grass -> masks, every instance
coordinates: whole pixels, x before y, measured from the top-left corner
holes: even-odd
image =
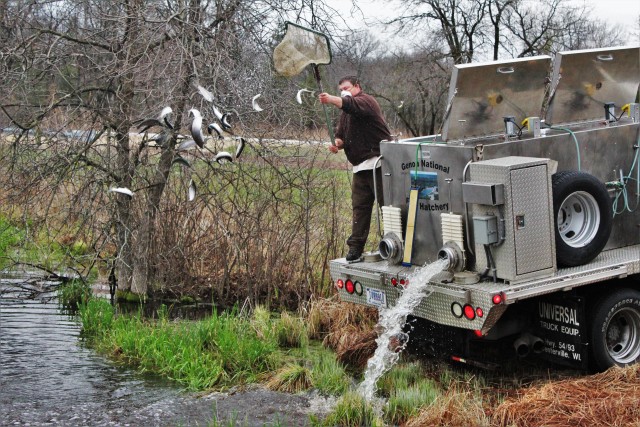
[[[153,372],[174,380],[192,390],[223,389],[232,385],[256,382],[258,377],[273,370],[276,365],[273,355],[277,346],[275,341],[260,339],[248,320],[225,313],[219,314],[214,312],[209,319],[193,322],[172,322],[162,315],[156,320],[144,319],[140,314],[129,316],[116,316],[109,302],[94,299],[81,307],[80,314],[85,338],[99,350],[124,363],[135,366],[142,371]]]
[[[336,359],[335,353],[323,347],[319,347],[316,351],[312,352],[310,363],[312,367],[311,372],[311,381],[315,389],[326,395],[338,396],[344,394],[349,388],[352,382],[343,365],[339,363]]]
[[[211,390],[225,390],[235,386],[261,382],[269,389],[289,393],[300,393],[314,389],[324,395],[340,397],[335,407],[324,419],[311,420],[317,425],[366,426],[403,424],[426,414],[434,419],[444,415],[425,412],[427,408],[473,405],[466,412],[472,414],[484,413],[477,400],[466,398],[464,393],[453,393],[460,388],[454,384],[470,385],[469,377],[453,373],[441,374],[440,378],[447,377],[449,384],[441,384],[435,379],[430,379],[420,363],[400,363],[379,380],[379,393],[387,402],[376,409],[356,392],[357,379],[348,374],[334,352],[308,338],[304,320],[287,312],[275,315],[262,307],[257,307],[250,317],[236,310],[220,313],[214,312],[209,319],[198,321],[173,321],[167,318],[167,309],[159,309],[154,319],[145,318],[139,313],[131,315],[116,314],[115,310],[107,301],[92,298],[80,305],[80,317],[83,327],[83,337],[96,349],[125,364],[137,367],[140,371],[151,372],[171,379],[194,391]],[[230,420],[228,425],[236,425],[237,420]]]
[[[440,389],[431,381],[426,378],[424,381],[418,382],[407,387],[398,386],[393,389],[387,402],[384,413],[386,422],[394,425],[403,424],[412,418],[418,416],[421,409],[430,405],[441,395]]]
[[[373,406],[355,391],[350,391],[344,395],[337,403],[334,409],[325,419],[321,421],[320,425],[325,426],[344,426],[349,427],[372,426],[383,426],[384,422],[380,417],[376,416]]]
[[[337,359],[337,354],[313,339],[282,340],[283,324],[289,325],[297,338],[302,330],[309,334],[306,321],[289,313],[271,313],[263,307],[256,307],[251,315],[236,310],[212,314],[211,318],[199,321],[175,321],[168,318],[167,310],[161,308],[152,320],[138,314],[128,315],[118,314],[107,301],[91,298],[80,305],[79,315],[83,326],[83,337],[96,349],[123,363],[172,379],[190,390],[227,390],[232,387],[260,383],[273,390],[289,393],[302,393],[314,390],[323,395],[335,397],[335,406],[322,418],[310,415],[309,426],[376,426],[389,425],[416,426],[479,426],[502,425],[534,426],[543,412],[558,425],[593,425],[596,419],[606,419],[609,425],[624,425],[618,422],[625,419],[635,422],[640,419],[640,413],[633,405],[640,392],[640,365],[597,375],[575,378],[576,372],[529,364],[514,371],[508,370],[493,373],[457,367],[438,361],[413,360],[407,355],[378,381],[377,398],[372,402],[364,401],[357,389],[362,371],[347,370]],[[214,425],[249,425],[249,420],[233,418],[220,421],[215,413]],[[576,423],[577,414],[588,420],[592,424]],[[364,314],[356,310],[350,317],[358,318]],[[624,405],[616,404],[626,398]],[[313,334],[322,334],[315,328]],[[562,408],[573,408],[568,412]]]
[[[92,293],[91,288],[86,282],[78,279],[74,279],[64,284],[59,287],[57,293],[59,302],[62,307],[74,311],[82,304],[86,304],[91,297]]]
[[[12,246],[17,245],[22,238],[23,234],[20,229],[14,226],[8,219],[3,216],[0,216],[0,257],[4,257],[7,256],[7,252]]]
[[[299,364],[290,364],[280,369],[265,385],[272,390],[290,393],[297,393],[308,390],[312,387],[311,370],[308,368]]]

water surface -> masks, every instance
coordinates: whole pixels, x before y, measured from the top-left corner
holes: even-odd
[[[34,426],[55,425],[76,426],[99,425],[145,426],[208,425],[215,419],[219,421],[235,419],[238,425],[256,426],[271,425],[307,425],[309,408],[312,403],[308,397],[286,395],[265,390],[255,390],[231,395],[215,393],[200,397],[186,392],[173,382],[154,376],[143,375],[135,371],[117,365],[83,345],[80,337],[80,326],[75,318],[62,313],[52,292],[38,292],[51,287],[49,283],[22,278],[0,278],[0,425],[29,425]]]

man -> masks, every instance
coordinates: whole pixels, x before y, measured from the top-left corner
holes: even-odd
[[[360,259],[369,233],[373,205],[375,198],[374,189],[373,171],[377,158],[380,154],[380,141],[385,140],[391,140],[390,132],[385,122],[379,105],[373,97],[363,92],[358,79],[354,76],[347,76],[340,79],[338,87],[341,92],[341,96],[333,96],[327,93],[321,93],[318,98],[322,104],[331,104],[342,110],[336,130],[335,145],[328,147],[332,153],[337,153],[339,149],[344,149],[347,159],[353,166],[352,195],[352,233],[347,242],[349,249],[346,257],[346,261],[354,261]],[[379,205],[383,206],[382,181],[381,171],[379,167],[376,171],[377,194]]]

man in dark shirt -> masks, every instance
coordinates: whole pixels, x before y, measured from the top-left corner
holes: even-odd
[[[348,160],[353,166],[352,197],[352,233],[347,242],[349,249],[346,257],[347,261],[355,261],[361,257],[369,232],[373,204],[375,199],[374,188],[373,170],[377,159],[380,154],[380,141],[385,140],[391,140],[390,132],[385,122],[379,105],[373,97],[363,92],[358,79],[354,76],[347,76],[340,79],[338,87],[341,92],[341,96],[333,96],[327,93],[321,93],[318,98],[322,104],[331,104],[342,110],[336,131],[335,145],[328,147],[332,153],[336,153],[343,148]],[[380,207],[384,204],[383,200],[381,171],[379,167],[375,170],[378,201]]]

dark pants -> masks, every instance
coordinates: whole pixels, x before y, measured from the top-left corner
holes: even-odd
[[[365,170],[353,174],[352,189],[352,234],[347,240],[347,245],[351,248],[361,251],[363,250],[369,233],[373,205],[375,200],[373,175],[372,170]],[[381,168],[376,168],[376,178],[378,202],[378,206],[383,206],[384,202],[382,190],[382,179]]]

